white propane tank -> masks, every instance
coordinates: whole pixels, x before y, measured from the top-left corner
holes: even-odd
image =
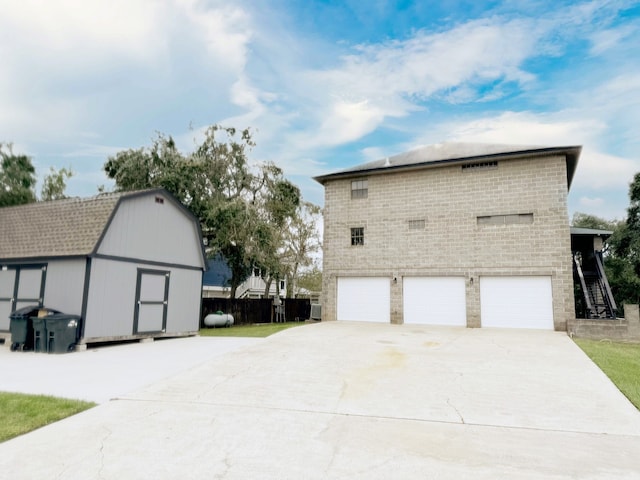
[[[223,313],[219,311],[215,313],[209,314],[204,318],[204,322],[205,326],[210,327],[229,327],[234,324],[234,319],[232,315]]]

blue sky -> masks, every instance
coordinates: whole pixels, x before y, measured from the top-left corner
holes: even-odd
[[[172,135],[184,152],[190,150],[206,125],[217,124],[239,128],[252,127],[257,146],[251,153],[252,161],[274,161],[301,188],[306,199],[322,205],[324,191],[310,177],[430,144],[453,141],[559,146],[584,145],[569,199],[569,209],[611,218],[625,218],[629,185],[640,164],[640,2],[623,0],[580,2],[532,0],[478,1],[451,0],[431,1],[191,0],[0,0],[0,141],[14,143],[14,150],[31,155],[41,177],[50,167],[71,167],[77,174],[68,182],[69,195],[94,195],[99,184],[110,185],[101,169],[107,158],[120,150],[150,145],[156,131]]]

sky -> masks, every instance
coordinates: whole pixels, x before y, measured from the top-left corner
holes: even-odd
[[[30,154],[40,179],[53,167],[71,167],[76,174],[68,182],[68,196],[94,196],[99,185],[114,188],[101,169],[108,157],[126,149],[150,146],[158,132],[172,136],[184,153],[191,151],[207,126],[215,124],[253,131],[256,146],[250,153],[251,162],[275,162],[301,189],[306,200],[323,205],[323,187],[310,178],[438,142],[476,142],[551,146],[584,146],[569,197],[569,215],[580,211],[610,219],[625,219],[629,184],[640,167],[640,1],[482,0],[399,1],[373,0],[0,0],[0,142],[12,142],[14,152]]]

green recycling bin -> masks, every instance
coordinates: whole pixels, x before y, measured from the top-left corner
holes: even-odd
[[[65,353],[73,351],[78,341],[80,332],[81,317],[76,315],[71,315],[62,313],[58,313],[44,317],[46,330],[46,351],[49,353]]]

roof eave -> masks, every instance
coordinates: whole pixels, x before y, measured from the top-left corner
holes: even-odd
[[[599,236],[605,238],[612,236],[614,232],[609,230],[593,229],[589,228],[577,227],[570,227],[570,234],[573,236]]]
[[[432,161],[405,165],[392,165],[359,170],[354,170],[342,171],[324,175],[313,177],[314,180],[323,185],[329,180],[341,179],[359,177],[365,175],[374,175],[383,174],[388,172],[407,171],[458,165],[481,161],[487,161],[503,159],[510,160],[522,158],[528,158],[541,156],[564,155],[567,163],[567,184],[569,189],[573,179],[582,147],[580,146],[569,146],[565,147],[554,147],[530,149],[510,152],[506,152]]]

